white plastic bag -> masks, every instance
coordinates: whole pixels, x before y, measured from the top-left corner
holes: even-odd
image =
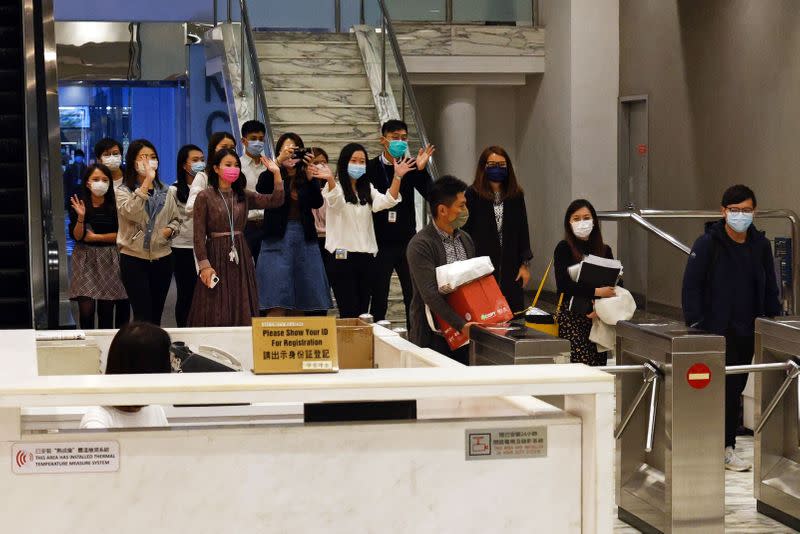
[[[439,266],[436,269],[437,285],[440,293],[447,294],[452,292],[459,287],[492,273],[494,268],[490,259],[488,256],[483,256]]]

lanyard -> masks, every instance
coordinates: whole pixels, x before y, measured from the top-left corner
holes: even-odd
[[[223,201],[225,208],[227,213],[230,231],[231,245],[231,249],[229,253],[229,261],[234,262],[238,265],[239,261],[238,251],[236,249],[235,244],[234,229],[234,225],[233,202],[230,210],[225,199],[221,192],[218,189],[218,193]]]

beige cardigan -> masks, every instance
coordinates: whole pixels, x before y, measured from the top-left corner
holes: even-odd
[[[165,228],[170,228],[174,231],[172,238],[179,234],[180,222],[180,216],[176,200],[173,192],[167,188],[165,203],[163,207],[156,217],[152,232],[149,250],[144,249],[144,239],[150,219],[145,207],[149,197],[147,193],[138,188],[134,191],[122,184],[115,192],[119,226],[117,234],[117,245],[120,253],[147,260],[161,259],[171,253],[171,240],[164,237],[161,231]]]

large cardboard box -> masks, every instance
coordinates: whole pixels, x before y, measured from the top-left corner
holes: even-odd
[[[456,288],[458,289],[446,296],[449,305],[467,322],[476,322],[482,324],[495,324],[509,321],[513,318],[513,314],[493,275],[488,275]],[[438,317],[437,321],[443,334],[451,349],[454,350],[466,344],[470,339]]]
[[[374,367],[374,352],[373,331],[371,325],[359,319],[337,319],[336,322],[339,369],[365,369]]]

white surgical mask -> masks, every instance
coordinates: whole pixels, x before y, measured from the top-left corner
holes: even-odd
[[[107,156],[101,156],[101,162],[107,167],[111,170],[114,171],[120,168],[121,164],[121,155],[111,155]]]
[[[109,188],[109,183],[102,181],[99,182],[95,181],[90,183],[90,189],[94,195],[99,197],[105,195]]]
[[[575,221],[571,222],[571,225],[574,235],[578,238],[582,240],[586,240],[589,236],[594,228],[594,224],[592,218],[587,220]]]
[[[141,160],[137,162],[137,172],[142,176],[146,176],[148,168],[154,172],[158,169],[158,160],[154,159],[150,159],[147,163]]]

